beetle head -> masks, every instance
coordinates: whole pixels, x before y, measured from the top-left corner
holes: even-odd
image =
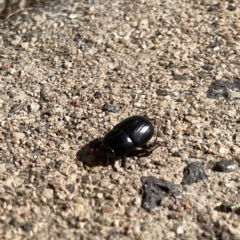
[[[114,150],[111,148],[105,145],[102,145],[100,148],[99,152],[100,152],[101,157],[102,157],[108,161],[114,158],[115,156]]]

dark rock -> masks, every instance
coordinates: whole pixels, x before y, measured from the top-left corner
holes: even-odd
[[[211,48],[212,49],[217,47],[221,45],[221,43],[220,42],[216,40],[216,41],[210,43],[207,47],[207,48]]]
[[[230,99],[231,97],[231,93],[227,87],[223,84],[219,82],[215,82],[211,84],[208,91],[207,92],[207,97],[212,99],[216,99],[220,97],[225,97],[223,98]]]
[[[227,7],[227,10],[231,11],[235,11],[237,8],[235,5],[231,4]]]
[[[117,229],[113,229],[109,234],[107,238],[107,240],[112,240],[117,239],[118,231]]]
[[[229,100],[234,100],[232,99],[231,98],[231,90],[233,91],[240,92],[240,79],[237,78],[232,81],[225,79],[227,80],[220,80],[214,81],[211,83],[207,92],[207,97],[213,99],[220,98],[218,97],[223,97]],[[238,98],[235,98],[233,99],[238,100]]]
[[[173,192],[172,195],[175,199],[183,199],[183,195],[181,191],[177,190]]]
[[[92,115],[88,115],[81,117],[81,120],[86,120],[92,118]]]
[[[220,4],[219,3],[214,5],[213,5],[209,7],[207,11],[210,12],[215,12],[220,10]]]
[[[39,133],[43,133],[43,134],[47,132],[50,126],[49,124],[45,124],[45,125],[40,126],[36,128],[36,131]],[[48,115],[47,113],[46,115]]]
[[[113,104],[106,103],[106,105],[105,103],[102,109],[104,111],[106,111],[116,113],[117,111],[116,105],[115,107]]]
[[[60,169],[63,161],[61,160],[59,160],[55,162],[55,167],[58,171]]]
[[[170,62],[169,64],[165,66],[165,69],[169,69],[174,68],[176,67],[174,63]]]
[[[94,95],[95,100],[96,99],[100,99],[102,96],[103,95],[99,92],[95,92]]]
[[[218,162],[213,166],[213,170],[215,171],[222,172],[230,172],[235,171],[238,167],[238,162],[235,160],[222,160]]]
[[[171,154],[173,155],[171,156],[176,157],[181,157],[182,156],[181,152],[175,152]]]
[[[70,216],[66,219],[67,221],[67,223],[69,227],[74,228],[79,228],[80,218],[79,216]],[[81,239],[83,238],[78,238]]]
[[[9,224],[14,226],[16,222],[16,218],[14,217],[12,217],[9,222]]]
[[[173,80],[182,81],[187,80],[187,77],[183,75],[174,75],[173,78]]]
[[[183,178],[181,184],[184,185],[190,185],[206,179],[208,178],[208,176],[205,171],[204,167],[201,162],[193,162],[188,165],[188,166],[184,168],[183,173]]]
[[[151,213],[151,212],[155,207],[159,206],[161,202],[164,197],[170,194],[179,187],[179,185],[172,182],[167,181],[163,179],[159,179],[153,176],[149,176],[147,177],[143,177],[141,178],[143,194],[142,199],[142,206],[147,212]]]
[[[167,96],[169,94],[167,90],[159,89],[157,89],[156,92],[157,95],[160,96]]]
[[[225,202],[220,205],[216,207],[215,208],[216,211],[230,213],[230,212],[234,212],[236,210],[236,206],[235,205],[230,203]]]
[[[236,214],[239,215],[240,215],[240,207],[238,207],[235,211]]]
[[[66,188],[70,193],[73,193],[75,189],[75,185],[73,184],[68,184],[67,183]]]
[[[83,40],[83,38],[80,34],[76,34],[74,38],[73,37],[73,41],[74,41],[78,42]]]
[[[106,75],[113,75],[115,73],[113,72],[108,71],[107,70]]]
[[[26,222],[25,224],[20,227],[24,230],[23,231],[29,232],[28,231],[32,230],[33,226],[33,224],[29,222]]]
[[[213,70],[213,66],[210,64],[206,64],[202,66],[203,69],[207,71],[209,71]]]

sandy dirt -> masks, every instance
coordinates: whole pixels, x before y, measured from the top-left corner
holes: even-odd
[[[93,240],[108,239],[166,240],[179,239],[200,240],[207,239],[240,240],[240,179],[238,166],[234,167],[231,172],[219,172],[212,169],[219,160],[234,160],[240,163],[240,80],[239,76],[240,50],[240,1],[184,0],[81,0],[75,1],[57,1],[21,11],[8,17],[0,26],[0,228],[0,239],[70,239]],[[132,115],[140,115],[148,117],[154,125],[155,134],[150,142],[158,141],[162,144],[149,156],[140,158],[136,156],[128,157],[128,170],[121,169],[120,161],[116,162],[117,172],[99,162],[98,153],[91,146],[93,140],[102,137],[120,121]],[[189,162],[202,162],[209,177],[203,181],[189,185],[180,186],[178,195],[169,195],[162,200],[161,205],[149,213],[141,207],[141,177],[152,176],[180,184],[183,177],[183,170]]]

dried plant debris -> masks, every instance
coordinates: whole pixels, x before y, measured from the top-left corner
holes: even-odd
[[[235,160],[220,160],[222,161],[218,161],[213,167],[214,172],[215,171],[222,172],[230,172],[234,171],[238,169],[238,162]]]
[[[151,213],[151,212],[155,207],[159,206],[163,198],[172,193],[179,187],[179,185],[169,181],[167,181],[163,179],[159,179],[153,176],[149,176],[147,177],[143,177],[141,178],[143,194],[142,199],[142,206],[147,212]]]
[[[208,176],[205,171],[203,164],[201,162],[195,161],[197,162],[191,162],[188,166],[184,168],[183,173],[183,178],[181,184],[184,185],[190,185],[197,182],[202,181],[208,178]]]

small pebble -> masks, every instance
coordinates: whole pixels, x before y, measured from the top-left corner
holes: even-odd
[[[173,192],[172,196],[176,199],[183,199],[183,194],[181,192],[177,190],[178,191]]]
[[[30,106],[30,108],[32,112],[36,112],[40,109],[40,105],[34,102],[32,102]]]
[[[233,204],[225,202],[223,202],[223,203],[215,208],[216,211],[230,213],[230,212],[234,212],[236,210],[236,206]]]
[[[10,68],[9,71],[10,74],[13,75],[17,72],[16,71],[14,68]]]
[[[106,195],[106,199],[114,201],[117,199],[117,195],[115,194],[111,194],[107,196]]]
[[[128,217],[133,217],[137,212],[138,208],[133,206],[129,206],[131,207],[126,207],[125,212]]]
[[[142,232],[142,234],[137,238],[140,240],[152,240],[151,234],[148,233],[150,232]]]
[[[81,197],[77,196],[74,196],[73,199],[76,203],[80,204],[84,204],[85,200]]]
[[[187,209],[192,209],[192,207],[189,203],[185,203],[184,206],[184,207],[187,211]]]
[[[182,75],[174,75],[173,78],[173,80],[180,81],[182,81],[187,80],[186,76]]]
[[[173,211],[171,212],[170,213],[168,216],[169,219],[183,219],[185,215],[184,214],[180,212]]]
[[[164,130],[164,134],[170,136],[172,136],[173,132],[173,130],[171,128],[167,127],[165,127]]]
[[[209,217],[206,213],[200,212],[197,216],[197,221],[200,223],[205,223],[209,222]]]
[[[103,95],[99,92],[95,92],[94,95],[95,100],[96,99],[100,99],[102,96]]]
[[[160,96],[167,96],[168,95],[168,91],[167,90],[157,89],[156,92],[157,95]]]
[[[180,235],[184,233],[183,227],[178,225],[179,224],[174,224],[172,228],[172,230],[176,233]]]
[[[141,232],[141,228],[140,225],[136,224],[136,226],[135,224],[133,228],[133,232],[135,235],[139,235],[143,232]]]
[[[112,179],[117,181],[118,180],[120,176],[119,173],[115,172],[112,172],[111,175],[110,175]]]
[[[60,134],[65,135],[68,133],[68,130],[64,128],[61,128],[59,131]]]
[[[134,206],[139,207],[141,204],[141,198],[139,197],[135,197],[137,198],[134,198],[132,202],[133,202]]]
[[[235,212],[237,215],[240,215],[240,207],[236,209]]]
[[[182,156],[181,152],[175,152],[171,154],[173,155],[171,156],[176,157],[181,157]]]
[[[165,66],[165,69],[169,69],[174,68],[176,67],[174,63],[170,62],[169,64]]]
[[[26,222],[25,224],[20,227],[24,230],[23,231],[29,232],[28,231],[32,230],[33,226],[34,225],[29,222]]]
[[[218,162],[214,165],[213,169],[214,171],[223,172],[230,172],[235,171],[238,167],[238,162],[235,160],[222,160]]]
[[[213,70],[213,66],[210,64],[206,64],[202,66],[202,70],[203,69],[207,71],[209,71]]]
[[[188,165],[188,166],[184,168],[183,173],[183,178],[181,184],[184,185],[190,185],[197,182],[202,181],[208,178],[208,176],[205,171],[203,164],[201,162],[195,161],[197,162],[193,162],[189,164]]]
[[[170,153],[173,153],[178,151],[178,148],[176,147],[171,147],[169,150]]]
[[[234,136],[234,139],[236,142],[240,142],[240,131],[238,134],[237,132]]]
[[[102,207],[102,213],[109,213],[113,211],[113,208],[111,207],[112,206],[106,205]]]
[[[106,111],[116,113],[117,111],[116,105],[115,107],[113,104],[109,104],[107,103],[105,104],[104,105],[102,109],[104,111]]]
[[[82,182],[85,183],[90,183],[92,180],[91,176],[87,174],[85,175],[83,175],[82,178]]]
[[[177,98],[181,97],[181,92],[177,91],[173,91],[172,93],[171,91],[171,96]]]
[[[142,187],[143,192],[142,199],[142,206],[147,212],[151,213],[154,208],[160,205],[161,202],[163,198],[170,194],[171,194],[176,191],[179,186],[179,185],[169,181],[167,181],[163,179],[159,179],[153,176],[143,177],[145,176],[141,177]]]
[[[135,102],[133,105],[136,107],[140,108],[142,105],[140,102]]]
[[[54,195],[53,189],[52,189],[47,188],[43,190],[42,195],[44,197],[47,199],[53,199],[53,193]]]
[[[21,47],[25,50],[27,50],[29,47],[29,43],[27,42],[23,42],[22,44],[21,42]]]
[[[55,162],[55,167],[58,171],[60,169],[62,164],[62,160],[59,160]]]
[[[43,86],[43,88],[41,90],[41,95],[43,99],[48,100],[49,100],[51,93],[51,88],[50,90],[49,86]]]
[[[13,132],[12,135],[13,139],[13,143],[15,144],[19,144],[21,139],[24,139],[25,138],[25,134],[20,132]]]
[[[110,233],[107,238],[107,240],[112,240],[117,239],[118,233],[119,232],[115,229],[113,229]]]
[[[75,189],[75,185],[73,184],[68,184],[67,183],[66,188],[70,193],[73,193]]]
[[[103,193],[97,193],[96,197],[99,199],[103,199]]]
[[[3,163],[1,164],[0,165],[0,174],[4,173],[6,170],[5,164]]]

